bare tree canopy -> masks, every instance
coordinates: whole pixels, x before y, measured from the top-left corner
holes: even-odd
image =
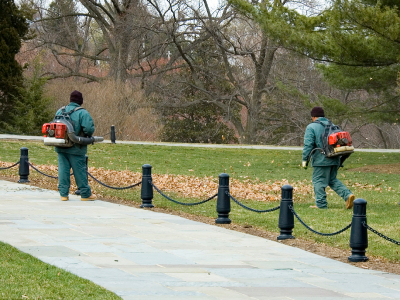
[[[44,51],[47,59],[44,75],[52,79],[65,78],[83,78],[86,82],[112,80],[120,84],[140,86],[144,96],[163,117],[164,123],[176,124],[180,122],[169,122],[172,118],[197,121],[210,131],[208,140],[227,142],[214,135],[224,135],[220,128],[225,128],[225,136],[233,130],[239,143],[301,144],[304,130],[309,121],[309,109],[314,105],[323,105],[334,121],[362,137],[363,128],[369,124],[362,117],[350,118],[352,110],[374,103],[377,95],[372,95],[363,90],[349,87],[334,88],[325,82],[314,61],[291,50],[297,50],[286,42],[293,37],[277,38],[278,27],[285,21],[282,11],[288,11],[295,8],[305,16],[313,16],[325,9],[324,5],[312,0],[294,1],[238,1],[250,7],[264,7],[271,16],[280,16],[279,21],[263,24],[255,13],[241,13],[227,2],[211,6],[209,0],[53,0],[49,3],[39,0],[25,0],[34,6],[37,12],[31,26],[36,32],[36,38],[30,43],[34,49]],[[377,131],[377,140],[384,139],[387,133]],[[210,120],[216,125],[213,134],[209,124]],[[207,141],[207,133],[201,140]],[[227,127],[217,126],[219,122]]]

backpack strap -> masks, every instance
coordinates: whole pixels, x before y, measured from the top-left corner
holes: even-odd
[[[70,112],[66,112],[66,106],[63,106],[59,109],[61,110],[61,114],[65,116],[69,116],[76,111],[81,110],[79,109],[83,109],[85,108],[78,106],[80,107],[73,108],[75,109],[68,111]]]
[[[79,109],[83,109],[85,108],[78,106],[80,107],[77,107],[65,114],[69,116],[70,115],[76,111],[81,110]],[[65,109],[65,106],[64,107]]]
[[[328,124],[327,125],[318,120],[316,120],[312,123],[316,123],[321,125],[325,127],[330,126],[334,125],[333,124],[331,121],[327,121],[330,123]]]
[[[66,106],[64,106],[60,108],[61,112],[61,115],[56,115],[53,120],[53,121],[56,120],[64,119],[69,122],[74,126],[75,126],[74,122],[71,119],[70,115],[76,111],[80,110],[85,108],[78,106],[80,107],[75,107],[74,109],[67,112],[66,111]]]

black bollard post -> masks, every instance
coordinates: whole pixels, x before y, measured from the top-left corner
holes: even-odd
[[[88,172],[87,174],[88,170],[88,155],[85,155],[86,171],[87,181],[88,179]],[[75,195],[81,195],[81,190],[80,192],[79,186],[78,188],[75,192]]]
[[[364,221],[367,225],[366,209],[367,201],[363,199],[355,199],[353,206],[353,214],[351,230],[350,239],[350,246],[352,249],[352,255],[347,258],[351,262],[363,262],[368,261],[368,257],[365,256],[366,249],[368,246],[368,235],[367,228],[362,224]]]
[[[216,210],[218,214],[218,217],[215,221],[216,224],[229,224],[232,222],[229,218],[229,214],[231,210],[230,203],[230,198],[227,193],[228,191],[229,193],[229,175],[225,173],[223,173],[219,175],[219,183]]]
[[[155,206],[152,204],[153,194],[153,188],[151,184],[152,183],[152,179],[151,170],[152,166],[148,164],[146,164],[142,166],[142,176],[141,193],[142,205],[139,207],[144,208],[152,208]]]
[[[116,126],[112,125],[111,128],[110,136],[111,142],[112,143],[116,143],[116,140],[115,127]]]
[[[277,240],[293,239],[296,238],[292,235],[292,231],[294,227],[294,217],[293,213],[288,206],[293,206],[293,187],[289,185],[284,185],[281,189],[281,196],[280,209],[278,225],[280,229],[280,234],[277,238]]]
[[[20,154],[19,173],[20,178],[18,182],[19,183],[25,183],[29,182],[28,178],[29,174],[29,163],[28,152],[28,148],[24,147],[23,146],[20,150]]]

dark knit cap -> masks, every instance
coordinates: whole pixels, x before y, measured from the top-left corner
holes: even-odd
[[[80,94],[80,92],[75,90],[75,91],[72,92],[70,96],[70,102],[72,102],[76,103],[80,105],[82,105],[83,101],[83,97],[81,92]]]
[[[322,107],[314,107],[311,111],[311,116],[314,117],[323,117],[325,116],[324,111]]]

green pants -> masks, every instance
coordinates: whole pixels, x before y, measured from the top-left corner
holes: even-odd
[[[338,169],[338,166],[314,166],[313,171],[312,180],[314,188],[316,206],[319,208],[327,208],[327,199],[325,190],[327,186],[331,187],[345,202],[352,193],[340,180],[336,178]]]
[[[60,195],[62,197],[67,197],[69,193],[70,185],[70,171],[72,167],[74,175],[76,184],[80,190],[82,198],[88,198],[91,194],[91,190],[88,184],[86,164],[86,159],[84,155],[75,155],[67,153],[58,152],[58,166],[59,182],[58,186]]]

